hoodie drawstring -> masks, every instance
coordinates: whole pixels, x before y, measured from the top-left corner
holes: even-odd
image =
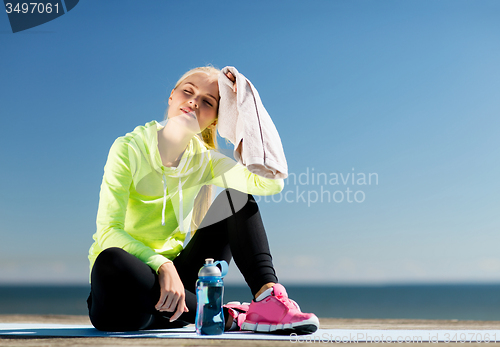
[[[179,176],[179,185],[178,189],[179,199],[179,228],[182,233],[184,232],[183,219],[183,201],[182,188],[181,179]]]
[[[165,224],[165,212],[166,206],[167,190],[166,177],[164,173],[163,174],[163,180],[164,190],[163,199],[162,216],[162,226],[166,225]]]
[[[183,216],[183,203],[182,186],[182,182],[180,176],[179,179],[178,189],[179,199],[179,230],[184,233]],[[167,195],[167,189],[166,176],[164,172],[163,174],[163,182],[164,188],[162,214],[162,226],[166,225],[165,224],[165,214]]]

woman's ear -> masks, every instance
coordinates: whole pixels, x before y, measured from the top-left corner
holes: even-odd
[[[174,88],[171,92],[170,96],[168,100],[168,105],[170,105],[172,98],[173,92],[174,94],[175,89]]]

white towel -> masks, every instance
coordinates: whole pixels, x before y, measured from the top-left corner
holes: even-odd
[[[257,91],[250,81],[233,67],[229,66],[222,69],[218,80],[220,96],[218,130],[220,135],[234,144],[234,157],[252,172],[261,176],[275,179],[288,177],[288,168],[280,137],[275,126],[263,105]],[[229,71],[236,77],[237,93],[233,92],[233,83],[225,74]]]

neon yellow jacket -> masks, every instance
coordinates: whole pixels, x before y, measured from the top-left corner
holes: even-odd
[[[118,138],[111,147],[105,167],[101,189],[96,223],[97,230],[93,237],[95,241],[89,251],[90,270],[101,250],[112,247],[119,247],[134,255],[156,271],[165,262],[173,259],[182,251],[185,240],[190,231],[194,200],[203,185],[213,184],[225,188],[231,188],[254,195],[270,195],[278,193],[283,189],[284,183],[282,179],[272,179],[264,178],[252,173],[244,166],[218,152],[206,149],[201,140],[194,136],[182,157],[177,167],[163,167],[157,145],[157,131],[164,127],[159,123],[153,121],[143,126],[138,126],[130,133]]]

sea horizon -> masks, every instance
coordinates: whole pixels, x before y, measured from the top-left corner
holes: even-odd
[[[469,320],[500,320],[500,283],[457,283],[451,284],[420,283],[416,284],[312,284],[307,285],[285,284],[289,297],[299,304],[303,312],[312,312],[321,318],[399,319],[446,319]],[[6,283],[0,285],[0,314],[50,314],[87,315],[86,300],[90,290],[90,284],[24,284]],[[252,297],[249,288],[244,285],[227,283],[225,287],[224,302],[233,301],[251,301]]]

